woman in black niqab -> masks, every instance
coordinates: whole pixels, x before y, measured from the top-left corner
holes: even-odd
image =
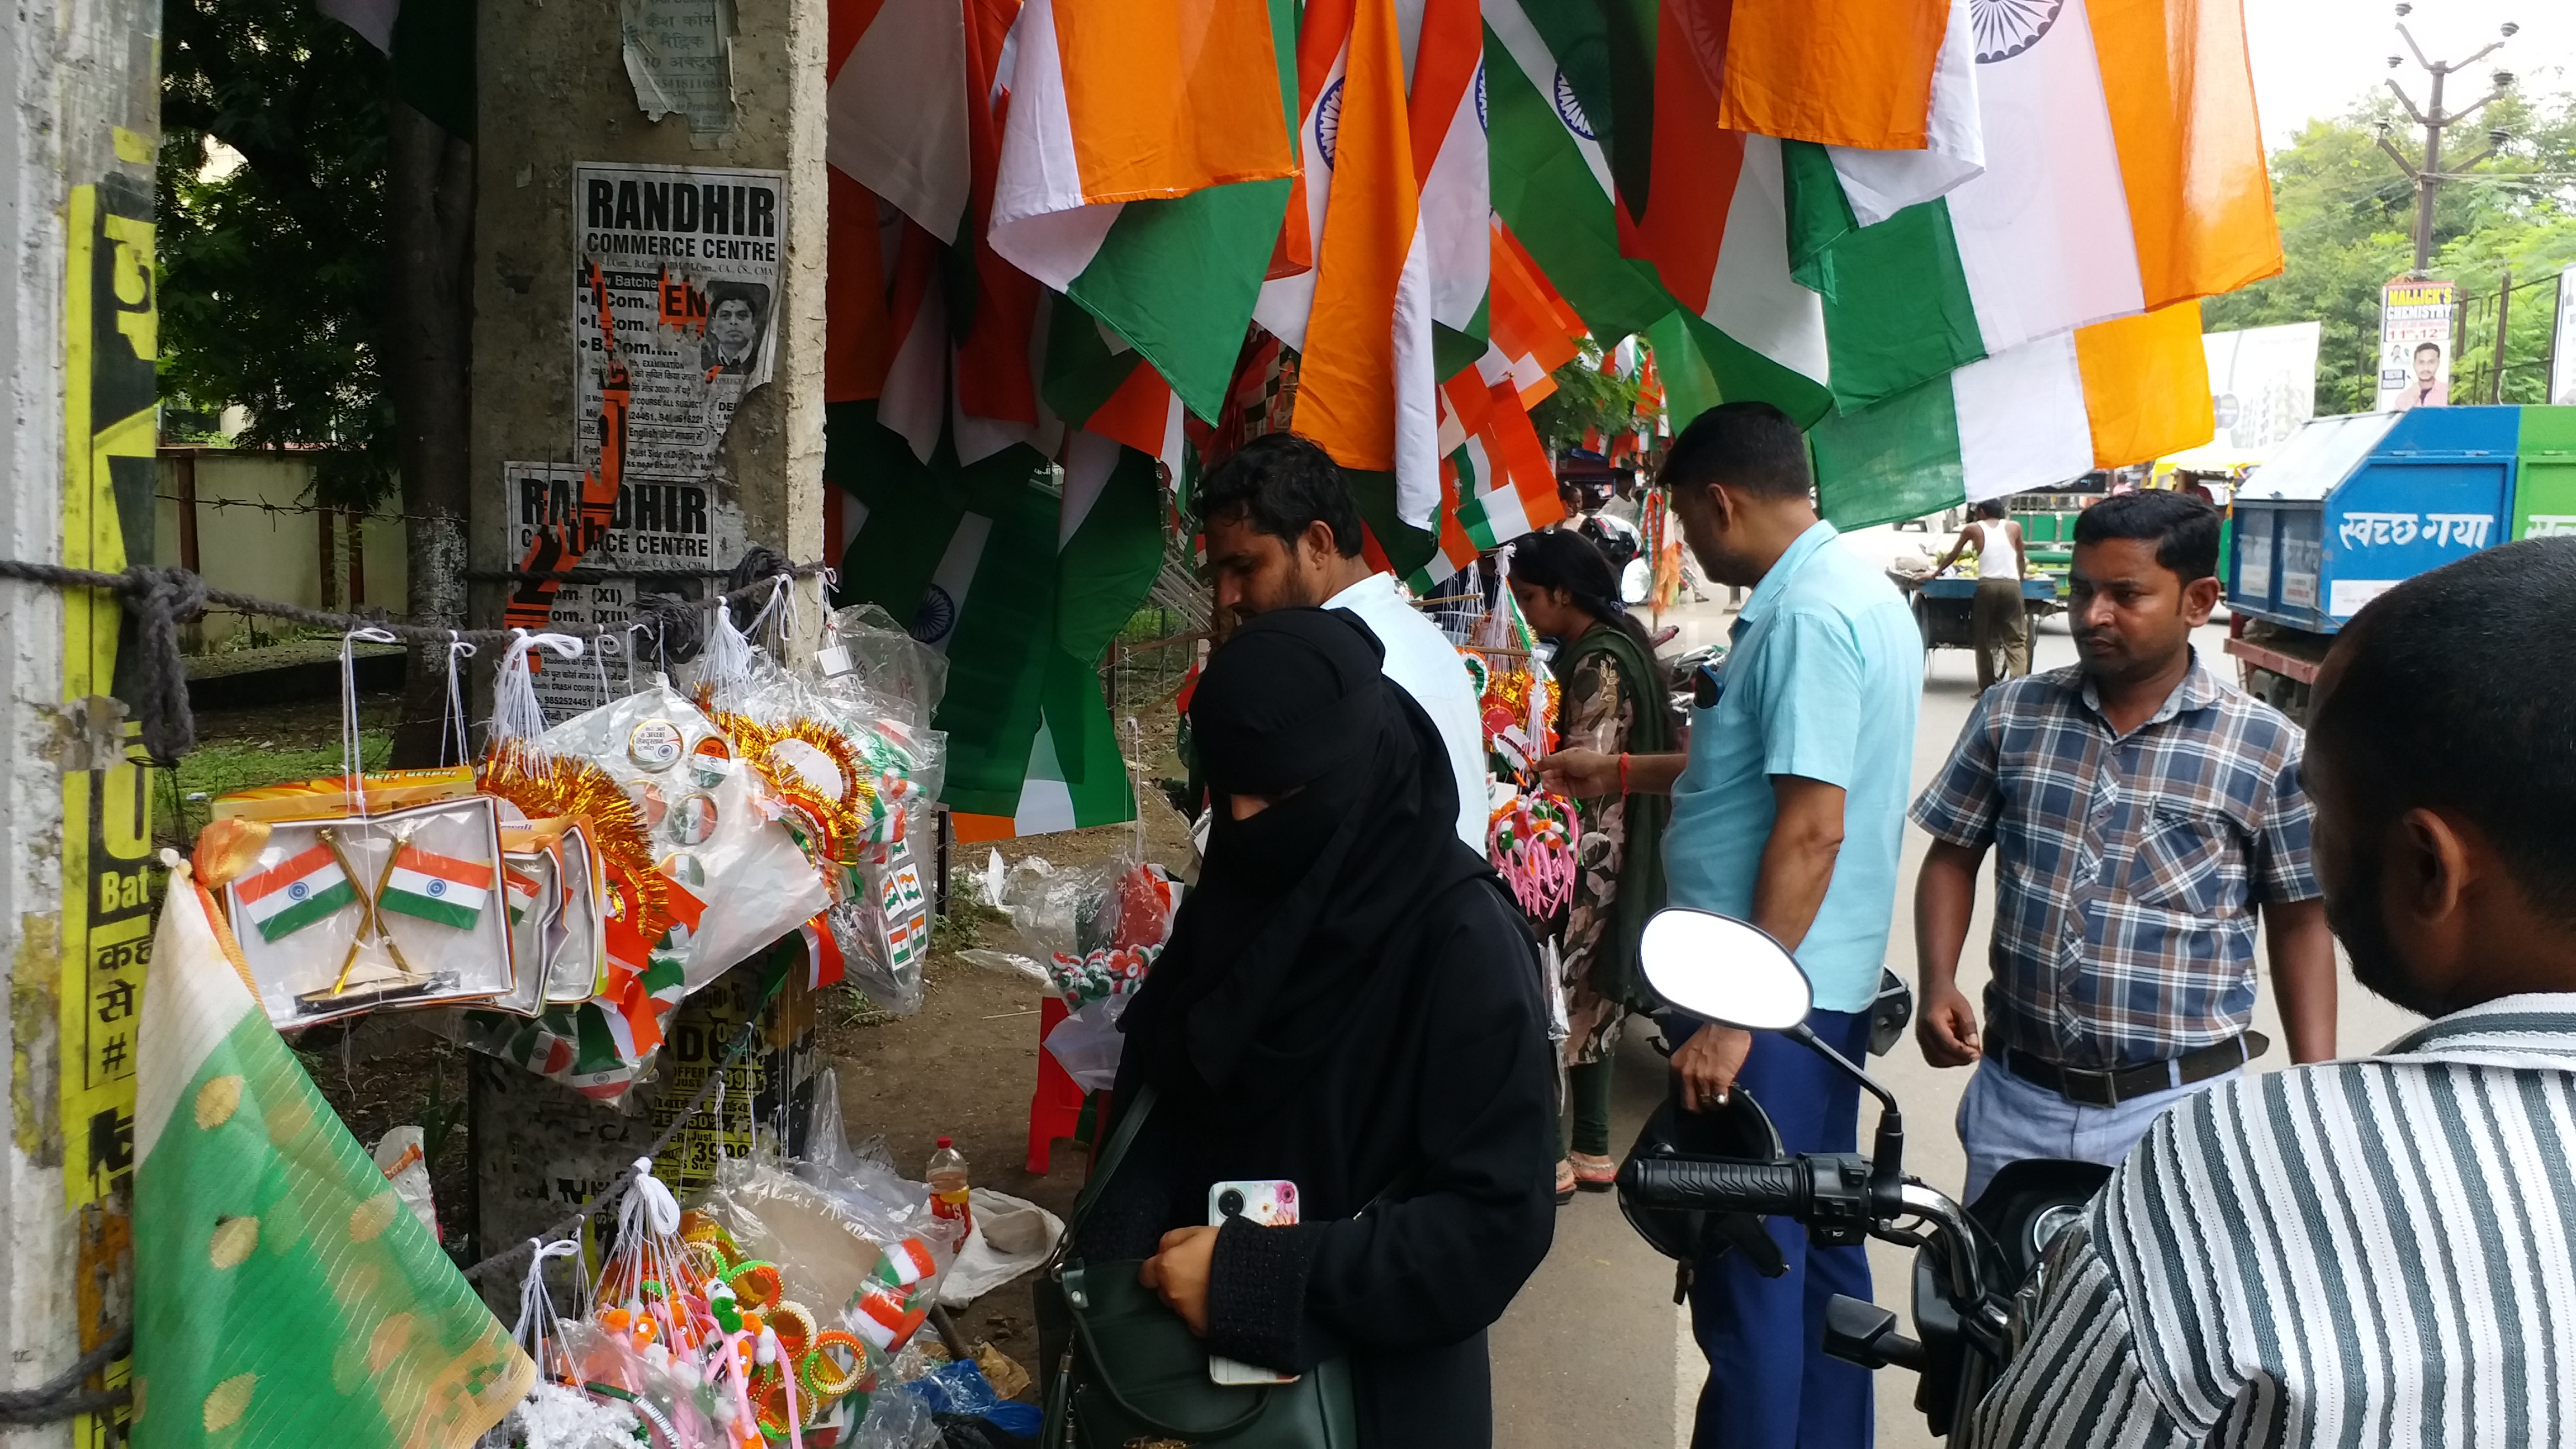
[[[1163,955],[1121,1021],[1127,1038],[1115,1100],[1153,1083],[1158,1103],[1083,1230],[1083,1255],[1094,1261],[1168,1254],[1167,1300],[1199,1284],[1210,1351],[1292,1373],[1343,1354],[1351,1360],[1364,1444],[1433,1448],[1491,1443],[1487,1329],[1546,1252],[1552,1230],[1556,1107],[1536,953],[1515,906],[1484,861],[1455,838],[1455,789],[1438,734],[1417,703],[1380,673],[1381,645],[1350,612],[1294,608],[1256,616],[1211,657],[1191,702],[1191,728],[1216,811],[1204,864]],[[1304,1220],[1294,1228],[1261,1228],[1237,1219],[1203,1242],[1210,1183],[1264,1178],[1295,1182]]]

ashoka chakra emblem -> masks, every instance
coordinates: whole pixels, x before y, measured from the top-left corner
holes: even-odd
[[[2029,49],[2050,31],[2063,9],[2064,0],[1969,0],[1970,12],[1977,62],[1984,65],[2016,56]]]
[[[1489,118],[1487,106],[1486,73],[1485,68],[1481,61],[1475,74],[1474,89],[1474,97],[1477,117],[1481,131],[1489,131]]]
[[[1338,146],[1338,128],[1345,81],[1336,79],[1318,99],[1316,125],[1318,149],[1327,168],[1334,167]]]
[[[1596,132],[1590,127],[1584,111],[1566,75],[1561,68],[1555,73],[1553,89],[1554,104],[1564,124],[1577,136],[1588,141],[1597,140]]]
[[[956,622],[957,608],[954,598],[940,585],[932,584],[926,590],[917,608],[909,630],[913,637],[923,643],[938,643],[951,632]]]

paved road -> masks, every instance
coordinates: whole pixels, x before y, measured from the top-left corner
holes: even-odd
[[[1498,1449],[1567,1449],[1580,1445],[1682,1445],[1704,1370],[1682,1312],[1671,1305],[1673,1270],[1627,1227],[1610,1195],[1584,1194],[1560,1213],[1554,1250],[1492,1334]],[[1932,1184],[1956,1192],[1965,1168],[1951,1122],[1968,1073],[1930,1068],[1909,1038],[1872,1068],[1908,1108],[1908,1169]],[[1918,790],[1943,761],[1974,700],[1974,663],[1964,651],[1940,650],[1928,662],[1913,774]],[[1623,1151],[1663,1088],[1663,1062],[1633,1033],[1620,1059],[1614,1110],[1614,1147]],[[2366,1053],[2405,1031],[2416,1018],[2360,991],[2346,975],[2339,1003],[2339,1047],[2348,1054]],[[1915,1378],[1899,1369],[1878,1374],[1879,1444],[1884,1449],[1927,1449],[1935,1443],[1911,1405]],[[1875,1243],[1871,1250],[1878,1300],[1901,1315],[1908,1311],[1909,1254]],[[1677,648],[1722,639],[1729,621],[1720,602],[1686,607]],[[1845,543],[1877,561],[1920,549],[1925,535],[1878,529],[1852,535]],[[1972,997],[1982,991],[1990,901],[1982,890],[1961,978]],[[2074,662],[2073,646],[2060,619],[2041,626],[2034,667],[2046,669]],[[1900,902],[1888,959],[1910,978],[1913,958],[1909,887]],[[1908,828],[1902,879],[1911,882],[1927,837]],[[2197,640],[2205,658],[2223,669],[2223,628],[2211,627]],[[2283,1042],[2267,986],[2258,998],[2257,1027]],[[2277,1044],[2260,1068],[2286,1066],[2286,1051]]]

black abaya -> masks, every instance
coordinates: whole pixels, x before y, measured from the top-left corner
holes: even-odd
[[[1192,708],[1212,784],[1278,794],[1279,802],[1232,831],[1223,798],[1201,890],[1189,899],[1164,959],[1128,1012],[1118,1100],[1149,1080],[1161,1089],[1154,1112],[1084,1226],[1080,1248],[1092,1262],[1151,1256],[1163,1231],[1206,1223],[1208,1185],[1233,1178],[1296,1182],[1304,1221],[1291,1229],[1227,1223],[1215,1246],[1209,1299],[1211,1351],[1292,1372],[1347,1354],[1359,1397],[1363,1444],[1391,1449],[1480,1449],[1492,1439],[1486,1331],[1546,1253],[1554,1227],[1555,1084],[1534,944],[1500,881],[1453,835],[1454,795],[1437,736],[1417,705],[1376,676],[1376,640],[1348,616],[1289,610],[1255,620],[1211,660]]]

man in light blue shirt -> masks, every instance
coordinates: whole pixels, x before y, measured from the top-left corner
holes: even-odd
[[[1735,402],[1705,412],[1674,440],[1661,475],[1692,551],[1712,581],[1753,587],[1732,630],[1733,648],[1719,677],[1699,680],[1686,755],[1621,757],[1569,751],[1542,762],[1552,779],[1579,797],[1669,789],[1674,807],[1663,845],[1671,903],[1748,919],[1790,947],[1813,982],[1816,1010],[1807,1023],[1823,1040],[1856,1061],[1863,1056],[1893,913],[1921,681],[1921,635],[1900,593],[1815,514],[1804,435],[1771,405]],[[1695,1332],[1712,1368],[1699,1405],[1693,1449],[1866,1449],[1873,1437],[1874,1401],[1869,1372],[1821,1354],[1824,1308],[1834,1294],[1871,1297],[1863,1248],[1810,1248],[1804,1228],[1776,1218],[1769,1229],[1789,1267],[1784,1277],[1763,1278],[1740,1252],[1698,1265],[1690,1293]],[[1857,1146],[1857,1087],[1795,1042],[1667,1016],[1688,1109],[1743,1085],[1773,1118],[1787,1151],[1852,1152]]]

